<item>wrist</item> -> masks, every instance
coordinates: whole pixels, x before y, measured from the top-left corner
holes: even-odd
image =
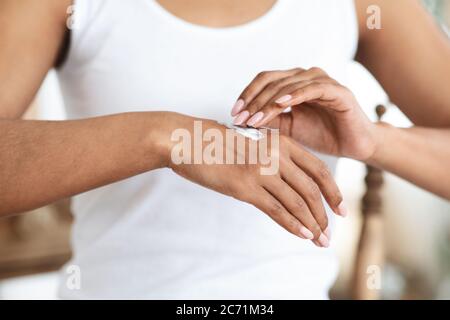
[[[180,114],[172,112],[148,112],[148,121],[146,124],[146,138],[145,147],[150,156],[156,156],[158,159],[158,167],[163,168],[171,167],[171,154],[174,143],[171,138],[174,131],[181,128],[188,128],[192,126],[193,118]]]
[[[370,165],[374,166],[378,166],[383,162],[382,158],[383,159],[385,152],[389,133],[394,127],[388,123],[382,122],[375,123],[373,128],[374,146],[374,150],[371,156],[367,158],[364,162]]]

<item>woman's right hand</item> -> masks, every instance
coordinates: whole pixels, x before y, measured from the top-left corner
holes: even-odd
[[[257,144],[257,148],[267,148],[266,153],[272,161],[278,162],[280,168],[268,176],[260,173],[268,166],[259,162],[260,158],[255,164],[249,164],[249,147],[253,141],[245,137],[245,148],[238,148],[236,143],[226,145],[226,130],[232,130],[211,120],[195,119],[177,114],[173,114],[177,119],[177,128],[188,131],[193,140],[194,134],[194,121],[200,121],[203,133],[213,132],[222,136],[223,145],[222,155],[224,160],[227,154],[233,154],[235,160],[240,156],[245,158],[245,164],[234,164],[202,163],[194,164],[193,160],[189,163],[173,161],[173,154],[178,155],[180,150],[173,151],[176,146],[180,147],[180,142],[170,141],[171,157],[169,166],[173,171],[191,181],[213,190],[251,204],[267,214],[277,223],[291,233],[304,239],[310,239],[317,245],[323,247],[329,247],[328,219],[322,200],[322,195],[334,212],[343,216],[346,214],[342,206],[342,196],[330,172],[325,164],[300,146],[290,138],[285,136],[279,136],[279,143],[272,143],[273,132],[268,132],[266,137]],[[202,141],[201,155],[206,146],[211,143]],[[191,156],[196,152],[192,149],[195,143],[191,141]]]

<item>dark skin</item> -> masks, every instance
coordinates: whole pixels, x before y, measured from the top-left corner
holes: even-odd
[[[366,117],[351,91],[329,77],[326,71],[318,68],[268,71],[260,73],[244,90],[238,100],[240,108],[236,108],[231,112],[236,118],[236,124],[258,127],[266,125],[277,127],[301,143],[323,153],[356,159],[387,170],[445,198],[450,199],[450,147],[450,92],[448,88],[450,81],[450,41],[416,0],[401,0],[397,1],[381,0],[375,1],[357,0],[356,4],[359,18],[360,39],[356,59],[376,77],[393,101],[416,126],[403,130],[384,124],[374,124]],[[371,30],[366,27],[366,8],[370,5],[378,5],[382,14],[382,30]],[[294,107],[291,112],[280,114],[290,106]]]
[[[168,156],[171,145],[169,137],[174,128],[191,128],[194,119],[184,115],[168,113],[125,114],[73,121],[53,122],[20,120],[39,88],[48,70],[64,61],[69,35],[66,26],[66,9],[72,2],[68,0],[0,0],[0,120],[0,204],[0,215],[16,213],[35,208],[65,197],[70,196],[151,170],[171,166]],[[419,125],[439,128],[450,126],[450,92],[445,88],[450,81],[448,44],[428,17],[411,1],[403,0],[393,1],[385,0],[371,1],[383,7],[385,28],[382,32],[368,32],[365,27],[365,10],[369,1],[358,0],[357,5],[360,24],[360,40],[357,58],[374,74],[405,113]],[[300,153],[304,156],[298,165],[283,169],[284,175],[305,174],[304,183],[294,188],[284,184],[285,180],[278,175],[268,181],[249,173],[245,183],[234,184],[227,177],[234,176],[241,177],[242,173],[238,166],[227,166],[227,173],[208,167],[192,167],[174,168],[175,172],[199,184],[255,205],[290,232],[302,237],[301,228],[306,226],[320,246],[326,246],[327,221],[322,207],[313,209],[321,194],[325,195],[332,209],[340,215],[345,213],[340,192],[324,164],[298,146],[294,149],[291,137],[284,137],[282,145],[284,163],[290,164],[294,153],[300,159]],[[160,0],[160,4],[177,16],[190,22],[215,27],[225,27],[241,24],[258,18],[274,4],[275,0],[191,0],[188,7],[183,0]],[[440,187],[428,179],[414,177],[414,168],[403,174],[397,169],[399,161],[392,161],[393,157],[383,155],[377,164],[437,193],[442,194]],[[258,194],[245,194],[244,190],[256,184],[260,187]],[[277,195],[264,192],[268,188],[284,191]],[[300,133],[291,131],[292,137],[302,142]],[[125,158],[123,148],[125,144],[131,149]],[[209,126],[224,129],[213,122],[205,121]],[[404,137],[413,144],[421,139]],[[306,169],[307,162],[313,164],[313,169]],[[404,13],[398,17],[399,5]],[[73,159],[86,159],[74,164]],[[293,192],[293,196],[286,199],[285,195]],[[423,45],[415,45],[418,38]],[[100,128],[104,135],[96,134]],[[395,75],[389,72],[395,67]]]
[[[260,175],[262,164],[236,165],[181,164],[176,166],[171,160],[171,151],[174,145],[170,138],[175,129],[184,128],[192,132],[194,120],[202,120],[204,130],[213,129],[224,133],[225,127],[207,119],[195,119],[186,115],[164,112],[127,113],[73,121],[29,121],[19,119],[33,98],[48,70],[59,63],[63,63],[67,45],[66,10],[71,1],[55,0],[0,0],[0,38],[2,42],[0,49],[0,149],[0,215],[15,214],[39,207],[59,199],[97,188],[144,172],[162,168],[167,168],[193,182],[223,194],[254,205],[288,231],[301,238],[313,240],[320,247],[328,247],[328,220],[321,198],[325,198],[335,213],[343,215],[342,197],[334,180],[325,164],[285,136],[281,136],[277,159],[280,164],[278,172],[271,175]],[[251,15],[245,18],[251,20],[258,17],[252,11],[257,2],[249,2],[249,6],[243,6]],[[273,153],[269,143],[267,154]],[[250,195],[246,190],[254,190]],[[230,152],[240,153],[237,149]]]

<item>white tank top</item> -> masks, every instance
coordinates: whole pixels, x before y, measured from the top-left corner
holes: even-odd
[[[69,264],[78,266],[81,273],[81,290],[70,290],[66,285],[66,278],[61,281],[60,293],[63,298],[238,299],[325,299],[338,271],[333,249],[319,249],[309,242],[291,235],[253,206],[206,189],[181,178],[168,169],[160,169],[74,197],[72,207],[75,218],[72,239],[74,254]],[[69,118],[81,118],[132,111],[172,111],[227,122],[231,120],[230,110],[239,94],[259,71],[318,66],[323,68],[334,78],[342,81],[346,67],[353,59],[357,43],[357,24],[353,0],[279,0],[268,13],[254,21],[237,27],[217,29],[192,24],[175,17],[153,0],[77,0],[75,8],[75,24],[68,60],[58,73]],[[335,158],[322,157],[334,170]]]

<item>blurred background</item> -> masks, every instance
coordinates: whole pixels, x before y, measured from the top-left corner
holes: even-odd
[[[369,174],[365,165],[348,159],[341,159],[338,166],[337,180],[351,213],[348,219],[338,219],[333,244],[340,260],[341,272],[330,294],[333,299],[450,299],[450,203],[426,192],[392,175],[371,170]],[[69,238],[71,221],[70,208],[70,198],[37,210],[31,214],[0,220],[0,299],[57,299],[56,290],[58,280],[57,270],[70,258]],[[355,62],[349,68],[350,79],[346,85],[352,89],[367,113],[373,120],[377,119],[375,107],[381,104],[387,108],[382,120],[398,126],[405,127],[412,125],[396,107],[390,104],[387,96],[370,74]],[[50,72],[26,118],[61,120],[65,118],[64,107],[55,74]],[[424,0],[425,4],[447,32],[450,25],[450,0]],[[374,279],[370,276],[380,276],[380,286],[371,287],[367,284]]]

